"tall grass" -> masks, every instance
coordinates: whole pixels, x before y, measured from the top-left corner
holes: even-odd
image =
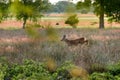
[[[120,58],[120,30],[116,29],[96,30],[98,29],[56,29],[58,36],[59,36],[58,41],[52,41],[46,40],[40,41],[36,40],[30,41],[31,40],[26,41],[22,41],[23,40],[20,38],[26,37],[28,38],[26,32],[25,34],[23,30],[10,31],[2,30],[3,33],[1,35],[0,33],[1,39],[4,38],[4,40],[9,39],[13,39],[9,42],[7,42],[1,41],[0,46],[0,57],[6,57],[10,64],[15,63],[21,63],[23,60],[28,59],[32,59],[36,61],[43,61],[43,63],[46,59],[51,58],[55,60],[57,65],[59,65],[66,61],[70,61],[74,63],[79,66],[83,67],[84,68],[90,72],[97,71],[101,71],[105,70],[105,66],[118,62],[120,60],[119,56]],[[79,37],[86,37],[89,41],[89,45],[68,46],[67,45],[66,43],[60,41],[60,40],[65,33],[68,37],[69,38],[73,39]],[[18,41],[14,42],[14,36],[15,38],[16,36]],[[18,39],[21,39],[21,42],[20,40]]]

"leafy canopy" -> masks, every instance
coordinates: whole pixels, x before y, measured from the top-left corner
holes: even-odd
[[[35,21],[37,21],[37,18],[42,16],[42,11],[45,11],[48,7],[47,2],[48,4],[48,0],[15,0],[11,3],[10,10],[11,12],[13,16],[14,16],[19,20],[23,20],[24,21],[23,26],[24,27],[26,23],[27,20],[29,19]]]
[[[0,22],[6,18],[7,18],[8,14],[7,14],[9,3],[8,4],[7,0],[0,0]]]
[[[109,21],[111,21],[120,22],[120,0],[105,0],[106,2],[105,6],[106,5],[105,11],[107,12],[105,12],[108,17],[109,17]]]
[[[120,22],[120,0],[84,0],[84,2],[79,1],[76,6],[78,8],[76,9],[89,8],[90,6],[94,6],[94,13],[98,16],[100,16],[102,14],[106,14],[110,21]]]
[[[41,0],[33,0],[35,1],[31,0],[24,0],[18,1],[20,0],[14,0],[16,1],[12,2],[10,9],[14,15],[15,15],[17,19],[22,19],[24,17],[29,18],[33,18],[34,19],[39,16],[40,16],[40,12],[43,10],[48,6],[46,4],[45,6],[45,1]]]

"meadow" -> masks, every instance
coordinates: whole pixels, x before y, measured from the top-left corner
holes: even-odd
[[[60,13],[62,14],[60,14],[53,13],[49,14],[45,14],[44,17],[43,17],[40,19],[38,19],[37,23],[43,25],[43,26],[47,26],[49,25],[56,28],[72,28],[72,27],[66,24],[65,25],[65,21],[69,15],[67,14]],[[77,25],[78,28],[93,28],[98,29],[99,24],[99,20],[98,17],[93,14],[77,14],[79,21],[79,23]],[[0,22],[0,28],[5,29],[21,29],[22,27],[22,21],[16,21],[15,18],[11,18],[13,19],[9,19],[5,21],[4,20],[1,24]],[[113,23],[108,22],[107,18],[105,16],[105,27],[108,28],[120,28],[120,24],[119,23],[111,22]],[[32,22],[31,21],[27,21],[28,24]],[[56,25],[56,23],[59,23],[59,25]]]
[[[26,30],[22,29],[20,29],[21,23],[22,22],[12,23],[7,25],[4,23],[5,26],[9,26],[6,29],[0,29],[0,60],[1,62],[5,60],[6,61],[11,65],[16,63],[18,64],[22,64],[24,60],[33,60],[37,62],[45,62],[49,59],[50,59],[54,60],[56,65],[59,66],[65,62],[68,61],[72,63],[77,66],[81,67],[86,70],[89,74],[96,72],[102,72],[107,71],[106,67],[117,63],[120,61],[120,28],[119,24],[117,24],[113,23],[113,27],[108,27],[110,24],[108,25],[106,29],[97,29],[98,23],[98,21],[96,17],[92,19],[88,19],[87,20],[88,16],[87,14],[87,18],[83,16],[83,18],[80,18],[80,21],[78,25],[78,28],[74,29],[67,25],[63,23],[63,20],[61,20],[61,16],[58,18],[54,20],[52,15],[52,18],[48,17],[44,17],[41,21],[43,22],[40,24],[44,24],[44,26],[49,26],[47,25],[53,26],[55,27],[54,31],[56,32],[54,33],[57,37],[56,40],[52,41],[48,39],[46,39],[47,35],[44,37],[43,37],[46,33],[47,28],[38,28],[37,30],[39,33],[39,35],[44,35],[39,37],[40,38],[32,39],[26,32]],[[89,41],[89,45],[82,45],[80,44],[76,46],[68,46],[65,42],[61,41],[63,35],[67,35],[67,38],[70,39],[76,39],[80,37],[84,37]],[[17,26],[15,25],[19,24],[17,30],[15,27],[11,28],[9,27],[12,26]],[[0,27],[2,27],[3,28],[3,24],[1,22]],[[59,25],[56,25],[57,22],[59,22]],[[71,79],[72,80],[80,80],[78,79]],[[61,79],[55,79],[58,80],[63,80]],[[47,22],[45,24],[45,21],[49,21]],[[40,79],[36,79],[34,80],[38,80]],[[70,79],[66,79],[66,80],[70,80]],[[103,79],[99,79],[99,80],[103,80]],[[109,80],[107,79],[105,79],[105,80]],[[109,23],[104,23],[107,24]],[[120,79],[115,79],[118,80]]]

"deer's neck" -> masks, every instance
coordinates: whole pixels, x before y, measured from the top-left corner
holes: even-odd
[[[69,40],[68,39],[64,39],[65,42],[69,42]]]

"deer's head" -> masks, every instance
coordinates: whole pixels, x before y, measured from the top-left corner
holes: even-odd
[[[66,39],[66,35],[63,35],[63,38],[60,40],[63,41]]]

